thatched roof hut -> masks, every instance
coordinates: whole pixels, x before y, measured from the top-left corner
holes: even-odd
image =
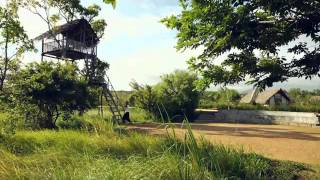
[[[248,93],[242,98],[240,102],[243,103],[249,103],[267,105],[272,105],[276,103],[277,104],[280,100],[281,102],[281,104],[288,104],[292,102],[292,99],[291,99],[286,91],[280,88],[276,89],[277,88],[274,88],[270,89],[260,92],[256,89]]]
[[[320,102],[320,96],[313,96],[311,97],[310,98],[310,102]]]

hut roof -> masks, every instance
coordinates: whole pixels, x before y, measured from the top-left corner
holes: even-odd
[[[86,33],[86,37],[85,41],[87,42],[91,42],[90,41],[96,44],[99,40],[96,33],[95,33],[90,24],[86,19],[82,18],[81,19],[77,19],[59,26],[54,27],[52,30],[46,32],[35,38],[35,40],[40,40],[44,38],[48,38],[61,34],[67,37],[71,37],[72,39],[80,41],[80,37],[76,37],[75,35],[81,30]]]
[[[310,101],[320,102],[320,96],[312,96],[311,98],[310,96]]]
[[[290,99],[286,91],[285,91],[280,88],[281,89],[270,89],[262,92],[258,94],[257,98],[256,98],[255,102],[259,104],[266,104],[269,99],[276,94],[279,93],[281,94],[290,101]]]
[[[282,94],[284,97],[290,101],[292,101],[287,92],[284,90],[280,88],[279,89],[273,88],[272,88],[259,93],[255,96],[252,95],[253,91],[250,92],[244,96],[241,100],[242,103],[249,103],[254,102],[260,104],[266,104],[269,99],[273,96],[278,93]],[[255,99],[252,99],[253,98]]]
[[[251,103],[253,99],[252,93],[254,92],[252,91],[248,92],[244,97],[242,97],[240,102],[243,103]]]

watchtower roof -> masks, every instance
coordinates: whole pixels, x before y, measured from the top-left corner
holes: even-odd
[[[35,38],[35,40],[40,40],[46,38],[51,38],[59,34],[61,34],[66,37],[70,39],[72,39],[76,41],[83,41],[81,38],[85,37],[84,41],[85,39],[86,44],[90,46],[98,43],[99,39],[89,23],[86,19],[82,18],[81,19],[77,19],[59,26],[54,27],[52,30],[46,32]],[[82,32],[85,32],[84,36],[79,34],[81,29]]]

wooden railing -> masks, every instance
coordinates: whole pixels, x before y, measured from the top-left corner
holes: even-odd
[[[62,47],[60,43],[60,41],[51,41],[53,42],[48,42],[44,43],[43,47],[43,51],[44,53],[49,52],[60,50],[62,49]]]
[[[59,50],[74,51],[86,54],[95,54],[95,47],[88,47],[83,43],[69,39],[65,40],[57,40],[44,43],[43,48],[43,52],[45,53]]]

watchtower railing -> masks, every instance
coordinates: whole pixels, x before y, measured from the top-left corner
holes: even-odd
[[[62,44],[61,46],[60,40],[56,40],[58,41],[47,42],[43,44],[43,52],[45,53],[55,51],[63,49],[62,48]]]
[[[62,50],[79,52],[81,53],[95,55],[96,53],[95,47],[88,47],[83,43],[69,39],[64,39],[66,40],[57,40],[44,43],[43,50],[44,54],[45,53]]]

